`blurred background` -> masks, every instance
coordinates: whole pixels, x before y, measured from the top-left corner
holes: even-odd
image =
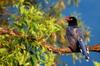
[[[90,40],[89,44],[92,45],[100,43],[100,26],[99,28],[100,24],[100,0],[25,0],[26,1],[27,1],[34,5],[34,3],[37,7],[37,3],[39,3],[38,8],[40,8],[41,11],[42,9],[45,13],[47,17],[48,14],[48,17],[56,17],[58,20],[60,16],[61,20],[64,16],[68,16],[73,13],[74,14],[79,16],[84,24],[87,26],[91,34],[90,39]],[[72,55],[58,55],[57,61],[58,60],[57,66],[87,66],[91,65],[89,66],[94,66],[94,61],[99,62],[100,62],[100,53],[92,52],[90,54],[90,60],[91,61],[87,62],[86,61],[83,57],[83,59],[76,60],[74,61],[72,57]],[[9,3],[10,1],[10,0],[9,1],[7,0],[0,0],[0,26],[4,26],[8,25],[8,22],[10,26],[11,25],[13,21],[9,16],[11,15],[9,14],[14,14],[18,16],[19,15],[18,11],[19,13],[18,9],[17,9],[14,7],[11,6],[13,5]],[[62,1],[64,1],[65,4],[67,4],[65,7]],[[11,0],[11,2],[12,3],[15,1]],[[5,3],[5,5],[3,1],[7,2]],[[6,6],[9,4],[10,4],[10,6]],[[75,3],[73,2],[71,1],[75,1]],[[21,1],[23,1],[23,0],[19,0]],[[56,3],[58,1],[58,4]],[[18,1],[18,0],[14,0],[17,1]],[[57,4],[56,6],[55,3]],[[4,7],[1,6],[3,5]],[[60,2],[60,6],[59,4]],[[70,4],[71,2],[71,6]],[[76,6],[75,4],[76,2]],[[60,13],[62,14],[59,14]]]

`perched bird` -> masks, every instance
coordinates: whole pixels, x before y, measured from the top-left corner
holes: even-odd
[[[66,30],[66,33],[69,44],[69,48],[73,51],[77,51],[76,50],[81,52],[83,55],[84,57],[85,55],[85,58],[88,62],[89,58],[89,52],[87,46],[86,48],[87,43],[85,41],[84,34],[80,27],[78,27],[77,19],[75,17],[71,16],[69,17],[65,17],[65,19],[68,23],[68,26]]]

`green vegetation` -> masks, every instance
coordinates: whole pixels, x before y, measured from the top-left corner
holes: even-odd
[[[16,1],[16,2],[12,0],[9,4],[9,1],[5,1],[8,3],[5,5],[4,5],[5,0],[4,1],[4,2],[0,2],[0,8],[3,9],[3,8],[6,9],[7,7],[6,5],[8,5],[17,9],[18,9],[18,15],[14,14],[10,14],[9,17],[10,18],[13,20],[12,25],[6,24],[9,22],[5,21],[6,22],[1,24],[4,24],[0,27],[8,28],[12,30],[14,30],[21,33],[21,35],[19,36],[15,36],[7,34],[1,35],[0,36],[0,66],[38,66],[40,65],[51,66],[55,64],[55,61],[57,54],[55,54],[51,51],[50,51],[43,46],[44,43],[48,43],[56,46],[57,47],[62,47],[67,46],[67,42],[65,36],[65,28],[67,27],[67,23],[65,23],[63,18],[61,16],[61,12],[64,8],[67,5],[69,5],[73,4],[74,3],[77,7],[78,3],[78,0],[74,0],[74,2],[72,3],[71,1],[73,0],[68,0],[67,3],[67,4],[63,2],[65,1],[58,0],[58,2],[54,5],[52,6],[51,10],[48,10],[48,12],[46,12],[40,8],[38,7],[42,4],[41,3],[37,4],[39,3],[30,4],[30,0],[25,0],[27,1],[22,0]],[[45,0],[46,3],[49,3],[49,0]],[[88,37],[90,36],[86,34],[87,38]],[[53,16],[52,13],[52,12],[54,12]],[[75,58],[75,55],[72,56]],[[9,5],[10,4],[12,5]]]

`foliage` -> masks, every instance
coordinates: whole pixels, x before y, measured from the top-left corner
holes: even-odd
[[[48,6],[47,8],[51,8],[46,11],[46,7],[44,10],[42,9],[43,5],[35,0],[33,1],[37,2],[33,4],[31,1],[32,0],[18,0],[12,4],[11,3],[11,7],[18,9],[18,15],[12,14],[9,17],[13,20],[13,24],[11,25],[6,26],[6,27],[21,33],[21,36],[13,36],[8,34],[2,35],[0,35],[0,66],[17,66],[21,65],[26,66],[40,66],[38,65],[52,66],[54,64],[55,60],[56,54],[52,53],[52,52],[47,50],[43,45],[44,43],[48,43],[54,45],[56,46],[54,47],[66,47],[68,43],[67,44],[67,39],[65,38],[66,32],[65,28],[67,27],[67,22],[66,24],[63,18],[61,18],[61,12],[67,5],[71,6],[69,5],[73,4],[73,3],[77,5],[79,3],[78,0],[67,0],[65,4],[65,0],[60,0],[56,1],[52,7],[50,7]],[[8,6],[9,1],[3,0],[5,1],[1,0],[4,2],[0,2],[1,8],[3,5],[6,1]],[[42,0],[46,3],[50,4],[50,0]],[[75,58],[75,55],[72,56]],[[12,1],[14,0],[10,0]],[[41,8],[40,6],[41,4]]]
[[[0,0],[0,6],[4,6],[11,5],[15,3],[15,0]]]
[[[11,36],[7,34],[8,35],[0,35],[0,44],[2,47],[0,49],[0,65],[5,66],[16,66],[20,65],[31,66],[37,66],[38,63],[39,65],[43,64],[47,66],[51,66],[53,64],[55,55],[42,46],[43,40],[44,39],[45,41],[50,37],[51,33],[58,31],[60,27],[57,23],[56,25],[56,20],[55,18],[47,17],[45,16],[44,12],[41,11],[35,7],[31,5],[27,6],[22,4],[22,0],[20,5],[18,2],[14,7],[18,8],[19,10],[19,17],[20,17],[17,21],[16,18],[18,16],[12,15],[12,17],[14,20],[15,21],[13,25],[8,27],[11,29],[15,28],[15,30],[22,33],[22,36],[17,37],[15,36]],[[26,36],[30,36],[27,40]],[[32,36],[35,39],[31,39]],[[38,41],[40,39],[42,40]],[[42,39],[40,38],[44,38],[43,39]]]
[[[100,62],[94,61],[94,66],[100,66]]]

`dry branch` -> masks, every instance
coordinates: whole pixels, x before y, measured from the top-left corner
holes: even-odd
[[[44,42],[42,45],[42,46],[46,48],[50,51],[51,51],[55,53],[62,54],[67,53],[71,53],[74,52],[68,47],[64,48],[58,48],[49,44]],[[7,28],[0,28],[0,35],[9,34],[10,35],[17,36],[21,36],[21,33],[16,31],[15,29],[11,30]],[[96,44],[92,46],[87,46],[89,49],[89,51],[94,52],[100,52],[100,44]],[[77,51],[73,51],[75,52],[80,52],[76,50]]]

